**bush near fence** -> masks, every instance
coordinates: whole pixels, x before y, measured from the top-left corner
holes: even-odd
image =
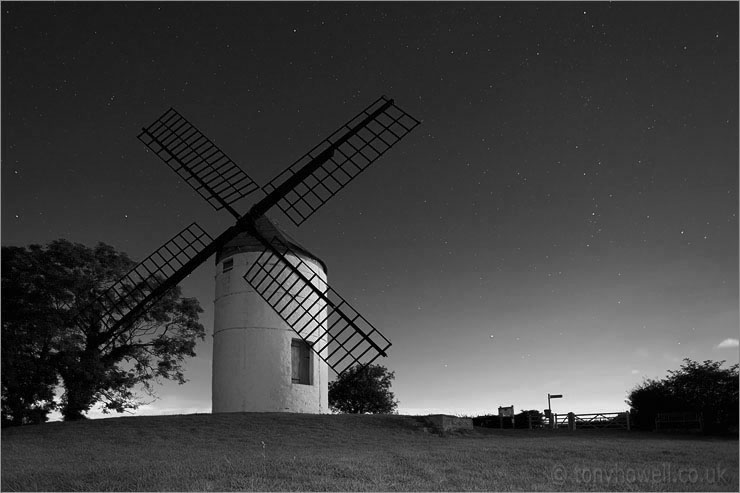
[[[485,415],[474,417],[472,418],[474,426],[492,428],[499,428],[499,418],[497,415],[489,414],[490,415]]]
[[[528,410],[518,413],[515,417],[515,422],[516,428],[528,428],[531,419],[531,426],[533,429],[542,428],[545,426],[544,415],[540,412],[536,410]]]

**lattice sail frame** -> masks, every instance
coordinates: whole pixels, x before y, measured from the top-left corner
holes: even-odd
[[[99,320],[106,331],[110,331],[116,323],[132,310],[141,308],[138,304],[213,240],[197,223],[193,222],[174,236],[154,252],[106,289],[79,317],[88,324],[95,320]],[[148,301],[148,307],[152,306],[160,298],[154,298]]]
[[[264,186],[263,190],[268,194],[325,151],[333,148],[333,155],[316,170],[277,202],[278,207],[298,226],[302,223],[347,184],[374,162],[420,123],[420,122],[396,106],[393,101],[382,96],[337,130]]]
[[[262,252],[244,274],[244,278],[252,287],[323,361],[339,375],[354,365],[367,366],[380,356],[386,356],[386,351],[391,345],[390,341],[384,336],[333,289],[327,285],[321,276],[286,243],[276,237],[270,241],[271,247]]]
[[[214,208],[219,210],[259,189],[257,184],[217,146],[174,109],[170,108],[161,116],[139,134],[138,138]]]

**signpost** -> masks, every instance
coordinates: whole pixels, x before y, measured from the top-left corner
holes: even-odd
[[[545,416],[549,418],[550,422],[550,428],[554,428],[555,421],[551,408],[551,399],[561,398],[564,396],[561,394],[552,394],[548,393],[548,408],[545,413]]]

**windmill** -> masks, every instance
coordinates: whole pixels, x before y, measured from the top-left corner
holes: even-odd
[[[264,215],[276,205],[297,227],[420,123],[383,95],[283,171],[262,188],[265,196],[242,215],[232,205],[260,188],[238,165],[172,107],[137,135],[143,143],[216,210],[227,210],[237,222],[214,238],[195,223],[191,223],[106,290],[80,316],[103,326],[110,334],[124,329],[207,259],[216,253],[217,277],[214,335],[213,411],[276,411],[325,412],[328,367],[339,375],[352,365],[366,365],[385,355],[391,343],[327,283],[324,263],[279,229]],[[243,281],[233,279],[238,266],[244,270]]]

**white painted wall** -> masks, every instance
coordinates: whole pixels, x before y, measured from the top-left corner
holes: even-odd
[[[291,340],[299,337],[243,278],[249,264],[257,259],[259,252],[241,252],[222,259],[216,266],[216,283],[212,385],[212,412],[283,412],[328,413],[328,367],[315,353],[311,354],[313,371],[310,385],[292,383],[291,372]],[[309,258],[302,257],[320,276],[319,289],[325,289],[326,276],[320,264]],[[232,270],[223,273],[223,261],[232,258],[234,265]],[[318,303],[313,311],[326,311],[324,303]]]

